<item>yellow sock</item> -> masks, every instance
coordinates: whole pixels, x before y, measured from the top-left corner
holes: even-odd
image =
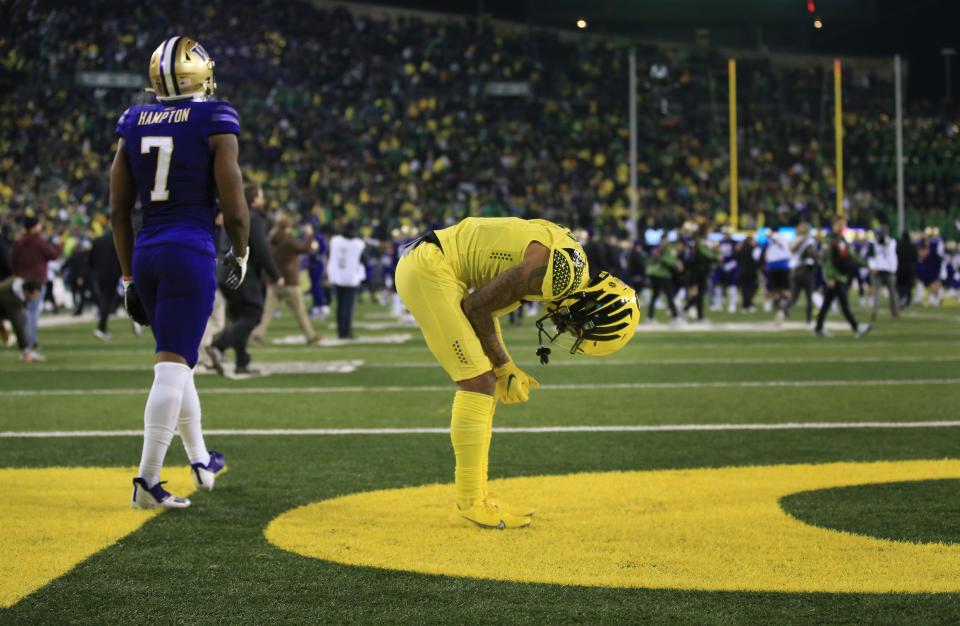
[[[496,410],[497,404],[494,400],[487,420],[483,454],[483,463],[481,471],[484,483],[484,497],[488,494],[486,488],[489,475],[488,469],[489,467],[489,455],[492,437],[493,420]]]
[[[458,505],[462,508],[468,508],[474,501],[484,497],[486,486],[486,475],[489,423],[495,401],[492,396],[473,392],[457,391],[453,403],[451,425],[451,440],[456,457],[455,472],[455,484]]]

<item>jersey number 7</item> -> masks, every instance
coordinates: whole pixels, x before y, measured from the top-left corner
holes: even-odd
[[[169,190],[167,186],[168,177],[173,148],[173,138],[169,136],[144,136],[141,140],[141,154],[147,154],[156,148],[158,152],[154,186],[150,193],[150,201],[167,201],[169,197]]]

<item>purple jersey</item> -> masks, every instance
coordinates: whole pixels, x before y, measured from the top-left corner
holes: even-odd
[[[927,239],[928,254],[922,262],[927,265],[939,267],[943,262],[945,255],[945,247],[943,239],[937,236],[934,236]]]
[[[722,262],[725,264],[732,261],[735,265],[736,245],[736,241],[731,237],[724,237],[720,242],[718,246],[718,252]]]
[[[140,247],[174,242],[214,255],[213,233],[216,210],[216,188],[213,171],[213,154],[209,141],[209,136],[229,133],[240,135],[239,116],[230,104],[215,100],[186,100],[188,101],[131,106],[120,118],[116,131],[125,141],[125,155],[136,185],[143,215],[143,224],[137,236],[136,245]]]

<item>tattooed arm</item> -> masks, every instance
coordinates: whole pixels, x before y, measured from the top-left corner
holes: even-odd
[[[540,243],[532,242],[526,250],[521,264],[502,273],[489,283],[469,294],[460,305],[478,336],[485,352],[496,368],[511,360],[497,334],[492,313],[506,307],[530,295],[541,295],[543,280],[546,274],[549,255],[549,249]]]

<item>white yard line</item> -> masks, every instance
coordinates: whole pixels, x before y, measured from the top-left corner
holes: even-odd
[[[591,366],[621,366],[728,365],[807,364],[812,363],[850,363],[865,364],[947,362],[960,361],[960,355],[930,356],[847,357],[838,357],[825,355],[820,357],[746,358],[689,358],[639,359],[602,359],[583,357],[551,361],[550,367]],[[400,369],[430,367],[439,367],[435,362],[416,363],[412,362],[402,363],[365,363],[362,368],[396,368]],[[525,361],[521,359],[517,361],[518,365],[534,366],[539,364],[534,361]]]
[[[923,385],[960,385],[960,378],[933,378],[924,379],[809,380],[735,381],[639,383],[555,384],[542,386],[539,391],[606,390],[645,390],[668,389],[810,387],[910,386]],[[454,388],[452,384],[444,385],[410,386],[331,386],[309,387],[213,387],[200,389],[201,395],[252,395],[354,393],[372,393],[451,392]],[[0,397],[102,396],[146,395],[149,389],[143,388],[58,389],[46,390],[37,389],[0,391]]]
[[[734,342],[723,343],[711,342],[653,342],[637,340],[635,344],[645,349],[661,351],[684,350],[700,352],[711,349],[724,350],[740,350],[745,346],[752,348],[768,350],[793,350],[810,347],[815,344],[799,344],[795,342],[759,342],[753,341],[746,344]],[[406,344],[380,345],[345,343],[327,348],[300,346],[253,348],[252,352],[255,356],[259,354],[280,354],[289,356],[307,354],[322,356],[325,350],[349,346],[355,350],[380,350],[386,348],[392,353],[396,351],[421,351],[425,356],[429,352],[421,340],[416,340]],[[78,356],[110,357],[115,356],[138,356],[149,360],[152,356],[153,345],[145,343],[142,348],[132,349],[128,348],[112,349],[105,345],[100,348],[85,348],[65,350],[54,348],[46,355],[51,358]],[[857,345],[866,349],[895,347],[901,349],[905,349],[918,346],[934,346],[942,348],[960,347],[960,341],[945,338],[912,340],[905,342],[877,341],[872,336],[860,341]],[[528,340],[507,339],[507,343],[509,348],[532,349],[537,345],[535,335]],[[837,337],[822,339],[817,345],[826,348],[842,349],[848,344],[833,342]]]
[[[746,358],[675,358],[653,359],[604,359],[576,358],[552,361],[549,367],[568,367],[675,366],[779,365],[831,363],[866,364],[960,362],[960,354],[954,355],[924,356],[844,357],[826,355],[821,357]],[[361,360],[346,360],[342,361],[259,361],[256,367],[271,374],[297,374],[350,373],[358,369],[434,369],[440,366],[433,361],[390,363],[367,363]],[[95,367],[34,365],[27,368],[21,365],[14,367],[0,367],[0,373],[60,372],[91,373],[106,371],[153,371],[153,366],[147,362],[130,365],[99,365]],[[540,365],[534,361],[521,360],[517,361],[518,365],[531,367]],[[198,370],[199,374],[210,373]]]
[[[493,432],[509,434],[536,433],[596,433],[619,432],[697,432],[846,429],[924,429],[960,427],[960,421],[919,421],[915,422],[827,422],[741,423],[650,425],[568,426],[522,427],[495,427]],[[428,434],[449,435],[449,428],[411,427],[407,428],[318,428],[296,429],[207,429],[204,434],[210,436],[323,436]],[[143,435],[143,430],[89,430],[85,431],[0,431],[0,438],[138,437]]]

